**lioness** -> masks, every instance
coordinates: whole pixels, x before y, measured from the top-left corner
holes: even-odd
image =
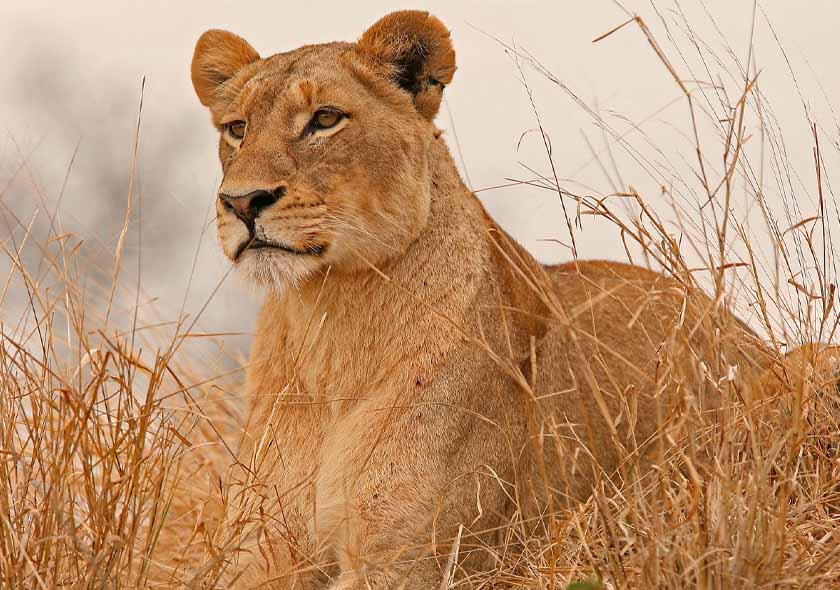
[[[229,586],[242,587],[427,590],[479,566],[492,551],[496,533],[517,512],[535,531],[543,514],[587,497],[597,482],[616,482],[630,475],[628,466],[653,461],[657,429],[669,419],[670,401],[689,397],[706,412],[719,404],[696,395],[707,381],[752,374],[766,366],[768,353],[744,326],[703,295],[672,278],[639,267],[609,262],[577,262],[544,268],[498,227],[462,182],[434,119],[455,71],[455,57],[448,29],[427,12],[407,11],[386,15],[354,42],[313,45],[263,58],[242,38],[221,30],[206,31],[197,43],[192,64],[192,83],[220,133],[219,154],[224,174],[216,202],[218,235],[223,252],[250,282],[266,286],[245,387],[251,407],[239,452],[238,491],[228,499],[241,510],[234,521],[242,533]]]

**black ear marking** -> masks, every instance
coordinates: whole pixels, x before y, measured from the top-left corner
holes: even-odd
[[[400,11],[385,16],[366,31],[356,44],[355,50],[375,72],[411,96],[418,113],[430,120],[434,118],[440,107],[444,85],[451,82],[455,69],[455,54],[448,29],[436,18],[424,11]]]
[[[394,77],[395,82],[403,89],[416,96],[422,89],[422,76],[427,53],[426,49],[423,45],[418,43],[412,46],[395,65],[396,71]]]

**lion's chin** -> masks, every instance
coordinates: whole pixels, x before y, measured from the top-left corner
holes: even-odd
[[[244,252],[235,264],[237,273],[247,286],[256,290],[271,290],[278,294],[282,294],[290,288],[296,289],[318,271],[319,265],[317,259],[290,253],[274,249],[249,249]]]

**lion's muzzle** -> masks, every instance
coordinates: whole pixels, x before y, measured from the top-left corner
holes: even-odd
[[[286,186],[279,186],[271,190],[254,190],[241,195],[235,195],[224,193],[219,193],[219,198],[225,208],[231,211],[248,226],[250,232],[252,233],[255,220],[261,212],[277,202],[286,194]]]

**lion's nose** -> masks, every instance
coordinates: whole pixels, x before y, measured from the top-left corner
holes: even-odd
[[[234,211],[237,216],[246,221],[252,221],[256,219],[263,210],[275,203],[286,193],[286,188],[281,186],[274,189],[272,191],[260,190],[253,191],[243,195],[236,196],[223,193],[219,193],[219,198],[226,207]]]

